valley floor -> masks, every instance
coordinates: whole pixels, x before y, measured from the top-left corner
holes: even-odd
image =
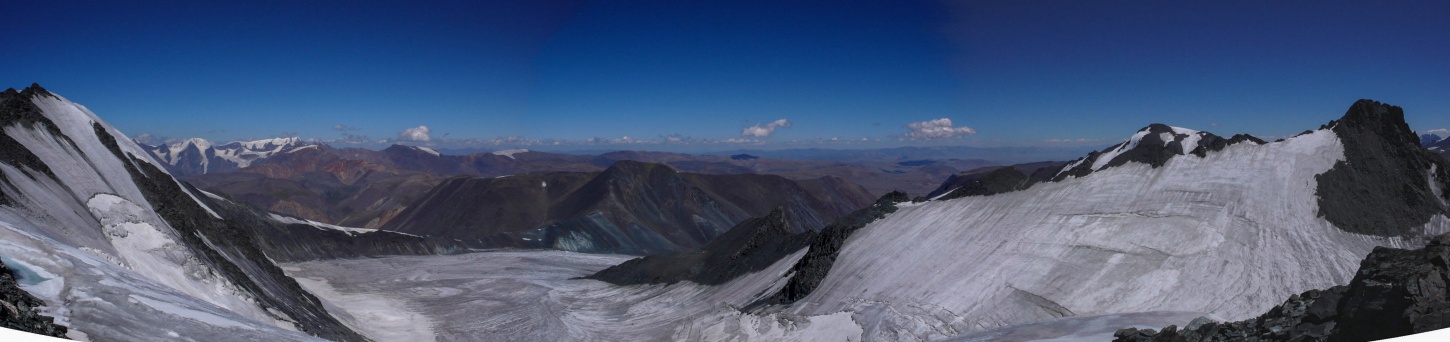
[[[320,297],[328,308],[347,325],[379,341],[643,340],[788,340],[861,341],[863,329],[851,312],[807,317],[757,316],[741,314],[736,308],[778,288],[790,266],[805,253],[796,253],[763,272],[748,275],[722,286],[701,286],[686,282],[669,285],[616,286],[595,280],[575,279],[627,260],[628,256],[585,254],[555,251],[500,251],[440,256],[403,256],[362,259],[344,259],[281,264],[284,269],[307,289]],[[1155,327],[1170,324],[1184,324],[1201,314],[1182,312],[1152,313],[1069,318],[957,337],[961,340],[1107,340],[1115,329],[1128,326]]]
[[[555,251],[501,251],[442,256],[405,256],[365,259],[326,260],[281,265],[308,290],[318,295],[343,322],[372,338],[385,341],[668,340],[701,336],[685,323],[705,316],[726,317],[735,311],[729,307],[751,301],[780,280],[789,263],[781,263],[771,269],[736,280],[740,286],[709,287],[689,283],[621,287],[594,280],[574,279],[627,260],[628,256],[586,254]],[[716,329],[720,333],[733,335],[730,329]],[[792,264],[803,252],[787,258]]]

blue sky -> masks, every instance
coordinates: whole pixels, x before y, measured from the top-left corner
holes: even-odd
[[[427,131],[428,145],[486,144],[494,140],[588,146],[588,141],[693,141],[687,149],[722,150],[744,143],[753,148],[931,145],[1018,146],[1109,145],[1154,121],[1229,135],[1287,136],[1337,118],[1355,99],[1370,98],[1405,107],[1412,128],[1424,131],[1450,125],[1450,2],[1022,1],[988,2],[567,1],[357,2],[191,2],[127,4],[108,2],[32,1],[7,5],[0,74],[16,89],[34,82],[87,106],[130,136],[199,137],[222,141],[290,135],[327,140],[348,136],[389,143]],[[950,118],[951,129],[927,124],[913,134],[908,124]]]

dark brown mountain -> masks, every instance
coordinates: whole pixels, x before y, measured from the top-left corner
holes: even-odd
[[[682,173],[667,165],[619,160],[603,172],[541,172],[502,177],[464,177],[449,179],[436,187],[384,225],[382,229],[427,236],[479,241],[498,247],[550,248],[590,252],[651,253],[696,249],[747,218],[764,216],[777,207],[782,207],[795,232],[819,229],[838,217],[871,203],[870,194],[863,188],[833,176],[807,180],[794,180],[772,175],[744,174],[717,175]]]
[[[202,189],[227,194],[240,201],[280,214],[350,227],[375,228],[387,222],[403,208],[447,177],[464,175],[494,176],[533,171],[595,171],[604,169],[589,163],[591,157],[534,152],[522,152],[506,155],[487,153],[464,156],[439,155],[423,148],[398,145],[379,151],[356,148],[338,149],[325,145],[274,155],[236,172],[201,174],[182,178]]]

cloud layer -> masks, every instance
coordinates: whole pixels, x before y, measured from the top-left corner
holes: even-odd
[[[430,130],[427,126],[421,125],[414,128],[407,128],[398,134],[398,141],[424,142],[431,141]]]
[[[1444,136],[1445,135],[1450,135],[1450,129],[1442,128],[1438,128],[1440,129],[1433,129],[1425,131],[1425,132]]]
[[[965,126],[959,127],[954,127],[953,122],[948,118],[940,118],[940,119],[918,122],[914,122],[905,126],[909,131],[902,136],[912,140],[923,140],[942,139],[960,135],[971,135],[977,133],[974,129]]]
[[[776,129],[780,127],[789,127],[793,124],[786,119],[779,119],[767,124],[757,124],[743,129],[741,135],[743,137],[770,137]]]

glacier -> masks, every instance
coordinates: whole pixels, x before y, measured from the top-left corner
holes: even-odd
[[[772,309],[802,317],[852,311],[859,321],[878,322],[865,335],[878,339],[937,338],[1062,317],[1157,311],[1188,311],[1209,313],[1225,319],[1244,319],[1265,311],[1280,299],[1307,290],[1346,283],[1373,246],[1406,247],[1423,244],[1426,237],[1450,231],[1450,221],[1440,214],[1418,229],[1418,236],[1372,236],[1345,232],[1318,215],[1315,178],[1345,158],[1337,133],[1327,128],[1275,143],[1237,143],[1203,157],[1189,155],[1173,158],[1159,168],[1134,162],[1057,182],[1042,183],[1022,191],[901,206],[900,210],[859,230],[848,239],[830,271],[815,291],[791,305]]]

